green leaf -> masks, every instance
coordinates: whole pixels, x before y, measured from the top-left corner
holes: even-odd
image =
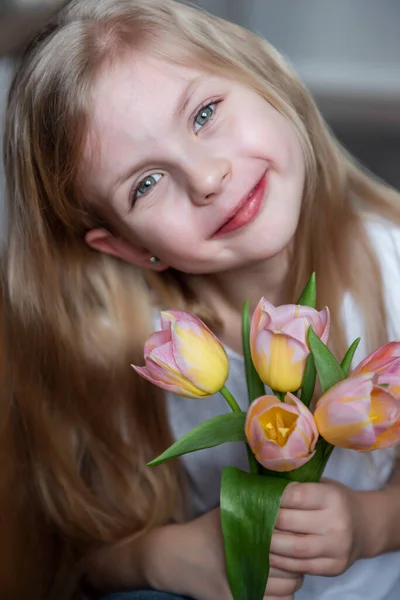
[[[314,357],[316,368],[320,382],[322,391],[323,394],[334,385],[345,378],[345,374],[341,366],[328,348],[318,337],[310,325],[308,332],[308,343],[311,351]]]
[[[314,272],[310,278],[299,299],[297,304],[314,308],[316,308],[316,277]]]
[[[309,407],[314,392],[316,380],[316,370],[314,358],[312,353],[310,353],[307,358],[306,364],[301,387],[301,400],[305,406]]]
[[[265,390],[264,385],[255,368],[251,357],[250,344],[250,335],[251,321],[248,301],[246,301],[243,308],[242,315],[242,344],[245,367],[246,378],[249,402],[249,404],[259,397],[265,395]]]
[[[199,450],[220,445],[227,442],[246,442],[245,429],[245,425],[246,413],[228,413],[214,417],[198,425],[178,440],[164,452],[152,461],[148,463],[148,466],[154,466],[176,457]]]
[[[349,348],[345,355],[345,356],[341,364],[341,366],[343,370],[346,377],[348,376],[353,358],[356,351],[360,342],[361,338],[357,338]]]
[[[269,573],[268,560],[272,535],[279,509],[282,494],[289,481],[283,478],[271,477],[263,477],[244,472],[234,467],[226,467],[222,474],[220,507],[221,505],[221,522],[224,541],[227,573],[229,584],[234,600],[262,600],[264,595]]]

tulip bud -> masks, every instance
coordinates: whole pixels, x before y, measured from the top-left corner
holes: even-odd
[[[144,351],[145,367],[132,366],[138,374],[165,390],[187,397],[201,397],[210,396],[220,391],[227,379],[229,371],[229,365],[226,353],[221,343],[203,322],[195,316],[183,311],[174,310],[161,313],[161,322],[162,330],[152,334],[145,345]]]
[[[321,436],[332,445],[364,452],[382,448],[388,448],[400,443],[400,401],[384,387],[377,384],[377,376],[370,373],[353,375],[330,388],[318,401],[314,415],[318,430]]]
[[[328,338],[330,321],[328,307],[319,312],[310,307],[297,305],[284,305],[276,307],[263,298],[258,305],[252,318],[250,340],[252,360],[257,371],[262,381],[275,391],[284,392],[298,390],[301,385],[307,357],[310,352],[307,341],[307,335],[310,324],[318,337],[326,344]]]

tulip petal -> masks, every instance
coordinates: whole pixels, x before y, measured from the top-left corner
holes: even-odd
[[[203,325],[202,321],[194,315],[188,312],[180,310],[170,310],[168,311],[163,311],[160,313],[161,319],[161,326],[163,330],[170,331],[171,325],[172,324],[178,321],[182,321],[188,323],[193,323],[199,326]]]
[[[377,383],[382,386],[382,385],[387,387],[387,389],[391,394],[400,399],[400,359],[393,359],[388,365],[386,369],[379,373],[377,379]]]
[[[168,385],[174,385],[187,392],[190,397],[201,397],[207,395],[204,391],[196,386],[181,373],[175,361],[172,344],[170,341],[169,343],[154,349],[146,361],[146,367],[155,380]]]
[[[266,383],[274,390],[283,392],[292,391],[296,391],[300,387],[304,371],[306,358],[309,352],[305,346],[295,339],[285,335],[272,333],[271,331],[261,331],[257,336],[254,346],[254,351],[252,358],[256,369],[261,379]]]
[[[374,386],[371,396],[371,404],[370,417],[373,423],[376,435],[380,436],[396,423],[400,422],[400,401],[395,398],[391,393],[377,386]]]
[[[367,374],[347,378],[328,390],[318,401],[314,414],[314,418],[319,432],[324,439],[333,445],[344,448],[357,449],[373,443],[375,436],[369,417],[371,405],[371,395],[373,387],[373,375]]]
[[[266,304],[270,305],[274,311],[274,307],[263,298],[262,297],[254,312],[251,320],[250,331],[250,350],[252,355],[255,350],[255,341],[259,331],[270,326],[271,320],[270,314],[264,310],[263,311],[263,306]]]
[[[328,307],[326,307],[319,312],[321,323],[322,328],[322,332],[320,333],[315,332],[320,338],[323,343],[327,344],[329,336],[330,328],[330,312]]]
[[[281,408],[284,405],[274,396],[262,396],[254,401],[250,406],[247,414],[245,428],[245,433],[248,439],[253,452],[257,455],[261,447],[264,443],[271,444],[270,452],[274,453],[276,449],[277,456],[282,455],[282,451],[279,446],[279,445],[274,442],[270,442],[266,436],[265,429],[265,422],[268,418],[270,412]],[[293,417],[297,418],[296,410],[292,407],[288,407],[288,411],[290,411]]]
[[[171,341],[171,337],[169,332],[165,331],[157,331],[150,336],[145,344],[144,349],[144,359],[146,360],[147,358],[155,348],[159,346],[164,345]]]
[[[353,374],[359,374],[369,372],[379,373],[386,369],[393,359],[400,359],[400,342],[389,342],[369,355],[354,369]]]
[[[282,331],[302,342],[305,345],[307,345],[307,333],[310,326],[312,326],[315,333],[325,344],[329,336],[330,318],[329,308],[325,307],[322,311],[318,312],[314,308],[303,306],[295,306],[296,309],[294,318],[282,327]]]
[[[307,335],[308,329],[310,324],[306,318],[296,318],[284,325],[280,332],[285,334],[295,339],[303,344],[306,349],[307,347]]]
[[[302,466],[308,462],[314,456],[315,452],[314,451],[304,457],[300,458],[282,458],[272,459],[261,457],[256,457],[259,463],[266,468],[273,471],[280,472],[288,472],[296,469]]]
[[[396,422],[391,428],[377,437],[375,443],[367,450],[370,451],[377,449],[391,448],[400,444],[400,422]]]
[[[259,330],[261,330],[266,320],[269,322],[271,317],[262,309],[264,302],[267,302],[262,297],[256,308],[253,314],[251,319],[250,332],[250,346],[254,341]]]
[[[222,345],[213,333],[201,322],[201,326],[194,322],[188,323],[180,320],[171,325],[172,346],[176,363],[183,375],[195,385],[210,395],[218,392],[224,385],[229,373],[229,365],[226,353]]]
[[[306,308],[299,305],[291,304],[283,305],[277,307],[273,307],[273,305],[270,305],[269,312],[273,326],[274,331],[281,331],[288,323],[297,318],[299,318],[299,313],[301,308]]]
[[[350,410],[346,414],[349,420],[345,422],[338,422],[334,425],[329,426],[324,429],[320,420],[316,419],[318,428],[322,437],[331,444],[338,447],[360,451],[366,450],[374,444],[376,437],[373,427],[369,420],[365,418],[362,411]],[[332,423],[337,415],[334,412],[331,416]]]
[[[314,418],[310,410],[306,407],[302,401],[298,399],[295,395],[291,393],[287,393],[285,396],[284,402],[287,407],[294,406],[297,410],[300,416],[304,417],[303,426],[301,430],[306,432],[308,438],[314,440],[315,445],[318,440],[319,434]]]
[[[314,415],[326,405],[337,401],[345,403],[365,399],[369,402],[370,395],[373,388],[373,382],[374,376],[370,373],[366,373],[366,374],[349,377],[341,381],[329,389],[318,401]]]
[[[196,398],[200,396],[197,394],[191,394],[186,390],[182,388],[178,385],[169,384],[153,377],[146,367],[140,367],[133,365],[131,365],[133,368],[140,376],[149,381],[153,384],[169,392],[179,395],[191,398]]]
[[[271,318],[273,313],[275,312],[276,308],[274,305],[263,297],[260,301],[258,306],[260,307],[261,312],[265,314]]]

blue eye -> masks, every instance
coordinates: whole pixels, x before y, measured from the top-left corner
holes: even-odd
[[[148,176],[141,180],[134,191],[134,198],[138,198],[146,194],[154,188],[158,182],[163,176],[163,174],[158,173],[154,174]]]
[[[214,102],[204,107],[199,111],[195,117],[194,122],[194,129],[196,133],[203,127],[213,118],[215,111],[216,103]]]

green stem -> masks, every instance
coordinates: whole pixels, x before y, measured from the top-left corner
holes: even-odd
[[[225,386],[224,385],[220,391],[220,392],[227,402],[233,412],[243,412],[237,403],[234,397],[233,396]]]
[[[227,402],[233,412],[239,413],[243,412],[240,408],[237,402],[233,396],[227,388],[224,385],[220,392]],[[250,472],[257,475],[259,474],[259,470],[258,463],[248,444],[246,444],[246,448],[248,457]]]
[[[273,390],[273,394],[282,402],[283,402],[285,397],[285,394],[286,393]]]
[[[246,448],[247,452],[250,471],[251,474],[258,475],[259,473],[259,464],[256,459],[251,449],[248,444],[246,444]]]

